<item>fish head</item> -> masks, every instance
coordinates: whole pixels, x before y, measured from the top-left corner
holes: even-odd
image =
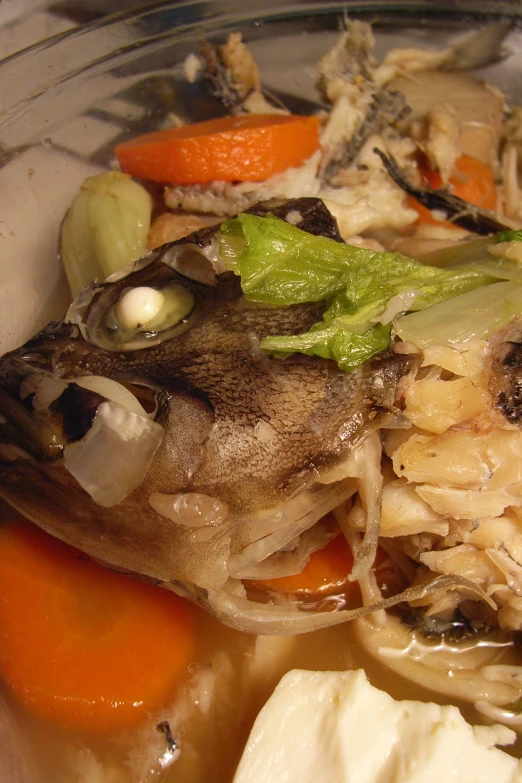
[[[322,316],[322,303],[278,307],[246,301],[238,277],[229,272],[216,272],[211,263],[214,227],[163,247],[146,257],[131,274],[117,275],[104,284],[89,286],[75,302],[63,322],[50,325],[28,343],[0,359],[0,495],[40,526],[101,561],[161,583],[170,583],[190,595],[196,589],[220,589],[254,564],[287,545],[355,491],[353,481],[335,473],[354,447],[393,416],[396,385],[411,368],[413,358],[386,352],[347,375],[330,360],[296,354],[283,360],[262,353],[260,341],[269,334],[293,334],[305,331]],[[143,289],[161,294],[168,306],[161,317],[146,322],[122,316],[122,300]],[[294,202],[287,202],[284,209],[296,211]],[[325,214],[321,211],[319,223],[324,232]]]

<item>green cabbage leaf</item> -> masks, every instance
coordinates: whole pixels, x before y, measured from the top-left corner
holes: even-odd
[[[275,335],[265,338],[260,345],[263,350],[282,356],[297,352],[335,360],[341,369],[350,372],[373,355],[386,349],[389,344],[393,320],[399,313],[419,311],[493,282],[498,278],[487,272],[467,266],[444,269],[422,264],[399,253],[374,251],[343,244],[322,236],[314,236],[273,216],[263,217],[247,214],[241,215],[222,224],[219,237],[220,254],[228,269],[241,276],[242,290],[249,301],[281,306],[324,301],[325,307],[322,321],[315,323],[307,333],[287,336]]]

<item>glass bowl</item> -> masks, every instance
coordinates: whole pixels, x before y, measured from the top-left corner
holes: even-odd
[[[332,0],[264,0],[198,0],[187,2],[168,2],[111,17],[44,42],[0,63],[0,354],[22,344],[49,321],[63,316],[69,303],[69,290],[58,256],[58,238],[63,217],[84,178],[114,165],[114,147],[118,142],[163,126],[172,112],[191,122],[221,115],[225,111],[210,94],[204,80],[188,83],[184,68],[185,57],[197,51],[199,37],[222,43],[230,31],[240,31],[259,65],[264,86],[283,99],[294,112],[306,114],[316,109],[315,66],[337,38],[343,14],[373,23],[379,57],[395,46],[441,47],[459,35],[492,21],[513,20],[513,26],[504,44],[511,55],[482,69],[480,75],[506,93],[511,104],[522,104],[522,34],[517,27],[522,17],[522,2],[506,0],[395,1],[391,2]]]
[[[436,47],[456,35],[490,21],[508,18],[517,21],[522,11],[520,2],[434,2],[430,0],[386,2],[300,1],[280,3],[270,0],[260,5],[254,0],[170,2],[112,17],[48,40],[0,63],[1,106],[0,127],[0,284],[0,354],[21,344],[46,323],[64,314],[70,295],[57,255],[58,236],[63,215],[84,177],[112,165],[115,143],[161,126],[171,111],[193,122],[224,113],[201,81],[189,85],[182,65],[187,55],[197,50],[200,36],[221,42],[231,30],[240,30],[260,65],[264,85],[281,96],[296,113],[309,113],[317,99],[314,89],[314,66],[336,38],[343,12],[374,23],[378,44],[378,55],[399,44],[411,43]],[[511,101],[517,102],[522,90],[518,76],[522,59],[521,35],[514,27],[506,42],[512,56],[485,69],[486,80],[506,91]]]

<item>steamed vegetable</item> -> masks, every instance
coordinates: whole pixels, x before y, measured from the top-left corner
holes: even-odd
[[[136,177],[164,183],[183,184],[207,183],[215,180],[231,182],[239,180],[262,181],[289,168],[298,166],[319,149],[319,119],[314,117],[261,114],[226,117],[151,133],[120,144],[116,147],[115,152],[122,169]]]
[[[301,572],[286,576],[260,580],[243,580],[247,590],[281,596],[290,596],[309,601],[320,600],[328,596],[339,596],[345,601],[354,598],[360,600],[360,589],[357,581],[348,581],[354,565],[354,555],[344,535],[339,534],[325,546],[313,552]],[[379,586],[385,587],[388,594],[398,593],[401,588],[399,575],[385,552],[379,547],[372,569]]]
[[[304,597],[313,596],[320,597],[337,593],[344,593],[348,592],[357,594],[358,587],[356,582],[348,582],[348,576],[352,570],[354,562],[352,551],[344,535],[339,534],[324,547],[312,553],[307,563],[301,572],[292,575],[262,580],[245,581],[246,586],[258,590],[267,590],[274,593],[300,596]]]
[[[67,727],[92,732],[117,731],[134,725],[151,712],[167,706],[192,657],[193,637],[190,605],[178,596],[101,567],[84,555],[28,523],[13,520],[0,528],[0,673],[7,686],[32,713]]]
[[[267,337],[260,346],[265,350],[281,354],[299,352],[335,360],[341,369],[351,371],[370,357],[388,347],[392,320],[400,312],[421,310],[494,281],[494,277],[471,268],[440,269],[424,265],[397,253],[377,252],[338,243],[324,237],[314,236],[271,216],[264,218],[243,214],[223,225],[220,234],[220,250],[230,269],[241,276],[243,291],[249,300],[271,304],[286,305],[325,300],[326,306],[322,322],[316,322],[306,334]]]
[[[102,281],[121,268],[141,258],[146,253],[146,243],[152,214],[152,199],[148,192],[126,174],[116,171],[112,171],[88,178],[83,182],[80,192],[71,205],[62,227],[60,252],[73,297],[93,280]]]

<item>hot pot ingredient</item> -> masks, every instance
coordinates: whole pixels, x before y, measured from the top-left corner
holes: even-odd
[[[28,523],[12,521],[0,527],[0,673],[7,686],[32,713],[66,727],[88,732],[103,733],[130,728],[171,701],[177,684],[185,677],[188,664],[193,658],[192,610],[189,604],[174,594],[100,567],[87,557]]]
[[[0,423],[1,442],[10,443],[15,420],[30,426],[22,447],[35,458],[0,463],[1,492],[33,519],[77,547],[106,562],[181,586],[214,614],[224,615],[217,599],[242,587],[241,580],[281,575],[254,572],[255,567],[292,542],[358,489],[360,469],[347,459],[353,447],[385,421],[395,419],[394,397],[398,381],[412,368],[412,357],[386,353],[347,374],[325,359],[295,355],[283,361],[260,354],[259,344],[266,335],[302,332],[319,319],[324,305],[312,303],[283,307],[245,302],[239,277],[229,272],[215,276],[214,283],[206,286],[176,272],[176,259],[186,251],[203,259],[217,232],[210,228],[150,255],[148,265],[126,278],[97,288],[86,310],[70,309],[76,321],[53,326],[27,346],[0,361],[2,407],[9,422]],[[187,323],[152,334],[124,335],[125,343],[118,342],[118,331],[107,327],[107,317],[126,290],[145,286],[164,291],[176,283],[194,294],[196,304]],[[156,421],[121,411],[122,403],[108,404],[108,390],[83,389],[81,376],[109,378],[113,385],[150,388],[157,405]],[[281,216],[298,213],[304,225],[328,234],[334,220],[318,200],[304,199],[268,207]],[[79,482],[59,457],[73,448],[82,457],[81,464],[98,483]],[[130,418],[146,436],[152,462],[138,461],[144,443],[116,425]],[[215,508],[223,508],[219,520],[206,514],[179,515],[179,508]],[[139,484],[122,481],[120,466],[132,467]],[[234,610],[226,619],[245,630],[242,611]],[[100,502],[99,489],[107,486],[121,494]],[[379,481],[381,445],[377,438],[374,473]],[[99,442],[95,459],[84,449]],[[37,368],[25,359],[39,355],[42,359]],[[304,242],[312,237],[290,225]],[[44,405],[39,392],[29,396],[37,388],[47,393]],[[129,460],[129,443],[139,451]],[[44,440],[40,448],[36,429]],[[369,552],[368,569],[375,556]],[[60,379],[52,375],[59,366]],[[30,484],[31,494],[21,491]]]
[[[319,120],[315,117],[264,115],[250,115],[222,118],[151,133],[120,144],[114,150],[123,170],[134,176],[163,183],[182,184],[206,183],[216,180],[231,182],[239,180],[262,181],[289,168],[300,165],[319,149]]]
[[[342,783],[433,783],[440,780],[449,783],[516,783],[522,782],[522,762],[493,746],[513,744],[516,734],[503,726],[469,726],[455,707],[415,701],[396,701],[386,693],[371,686],[362,670],[342,672],[313,672],[294,670],[285,675],[256,720],[233,783],[281,783],[316,783],[321,780]]]
[[[102,281],[121,268],[141,258],[146,250],[147,235],[150,227],[152,208],[152,198],[146,190],[127,175],[116,170],[87,178],[83,183],[79,194],[72,203],[62,227],[60,252],[73,297],[77,296],[80,291],[93,280]]]
[[[341,595],[346,602],[351,598],[360,602],[360,589],[357,581],[349,581],[348,577],[352,571],[354,563],[353,553],[344,535],[339,534],[321,548],[311,554],[307,563],[301,572],[287,576],[263,580],[243,580],[247,589],[259,593],[265,593],[275,596],[292,596],[310,601],[319,600],[327,596]],[[373,570],[379,587],[387,594],[398,593],[405,585],[401,581],[399,575],[384,551],[379,548],[373,566]]]
[[[300,573],[282,577],[264,580],[254,580],[246,583],[250,588],[260,591],[268,591],[274,594],[296,595],[302,597],[327,595],[342,591],[358,592],[357,583],[347,581],[348,576],[352,570],[354,561],[352,552],[344,536],[339,535],[334,538],[324,547],[312,553],[307,564]]]
[[[463,155],[456,161],[452,176],[449,180],[450,189],[453,194],[467,202],[488,210],[495,210],[497,202],[497,193],[494,179],[491,169],[482,161],[467,155]],[[411,196],[407,198],[409,205],[419,213],[419,221],[432,225],[439,225],[443,222],[447,225],[452,225],[440,219]],[[423,185],[427,184],[437,190],[443,186],[443,181],[439,173],[431,168],[424,162],[419,165],[419,171]]]

